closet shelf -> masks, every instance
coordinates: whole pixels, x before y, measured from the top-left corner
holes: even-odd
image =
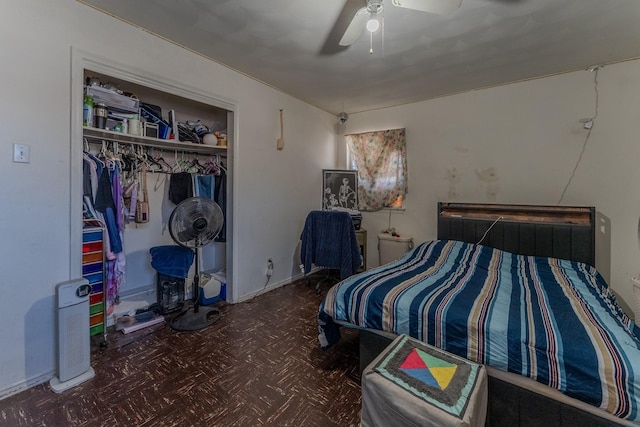
[[[83,127],[83,136],[90,142],[101,142],[102,140],[111,141],[123,144],[132,144],[155,147],[160,149],[179,150],[194,153],[200,153],[219,154],[227,152],[227,146],[217,146],[175,141],[127,134],[90,127]]]

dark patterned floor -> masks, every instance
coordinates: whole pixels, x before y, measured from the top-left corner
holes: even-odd
[[[303,280],[261,295],[249,302],[221,307],[222,317],[216,324],[197,332],[175,332],[165,323],[125,335],[111,330],[107,348],[92,347],[92,364],[97,374],[92,380],[61,394],[52,393],[47,384],[40,385],[0,401],[0,425],[7,426],[320,426],[358,426],[361,400],[358,366],[358,337],[353,331],[343,330],[343,339],[339,345],[325,352],[318,348],[316,314],[321,297],[314,293],[314,279],[310,286]]]

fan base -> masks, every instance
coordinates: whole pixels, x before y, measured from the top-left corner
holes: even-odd
[[[193,306],[190,306],[187,310],[182,312],[170,321],[171,328],[178,331],[194,331],[202,329],[215,323],[220,319],[221,315],[218,309],[211,307],[198,306],[198,310],[196,313]]]

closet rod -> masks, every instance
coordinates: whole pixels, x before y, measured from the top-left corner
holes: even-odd
[[[121,144],[128,145],[132,144],[152,147],[167,150],[176,150],[192,154],[217,154],[226,155],[227,147],[191,143],[172,140],[166,140],[149,137],[131,135],[100,129],[84,127],[83,132],[83,136],[89,143],[100,144],[104,141],[115,142]]]

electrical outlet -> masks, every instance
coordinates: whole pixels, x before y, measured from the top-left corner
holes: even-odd
[[[13,162],[20,163],[30,163],[30,146],[26,144],[13,144],[14,153],[13,154]]]
[[[274,266],[273,262],[271,258],[267,258],[267,263],[266,276],[270,278],[273,273],[273,270]]]

